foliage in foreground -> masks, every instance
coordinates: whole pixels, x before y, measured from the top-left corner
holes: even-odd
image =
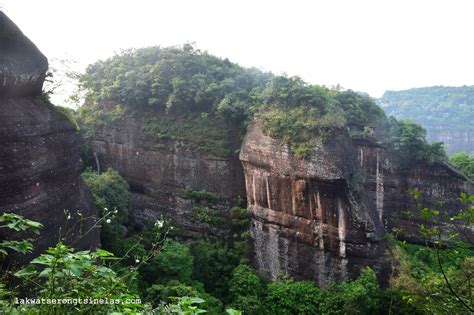
[[[463,206],[455,215],[443,211],[442,204],[432,209],[421,206],[413,216],[419,219],[419,231],[426,241],[424,246],[402,243],[395,248],[395,255],[400,263],[398,275],[392,278],[392,287],[402,291],[405,299],[412,305],[417,305],[424,313],[437,314],[453,313],[460,314],[471,314],[474,310],[474,249],[471,228],[474,223],[474,195],[461,194],[459,199]],[[421,195],[416,191],[412,191],[415,201],[418,201]]]

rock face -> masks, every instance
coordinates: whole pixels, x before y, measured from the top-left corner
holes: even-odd
[[[263,134],[260,122],[256,122],[244,139],[240,156],[244,168],[248,205],[252,218],[251,231],[254,249],[254,265],[274,277],[282,270],[297,278],[314,279],[323,287],[331,282],[348,280],[356,276],[363,266],[370,266],[383,275],[388,262],[384,259],[386,246],[383,240],[384,232],[399,229],[398,237],[416,242],[420,240],[417,230],[418,222],[403,215],[404,210],[416,208],[411,198],[406,192],[408,188],[417,189],[423,194],[422,203],[427,206],[433,205],[437,199],[447,200],[446,209],[452,211],[459,209],[457,199],[461,192],[473,192],[474,184],[447,164],[436,164],[431,166],[421,163],[405,169],[394,167],[384,149],[369,141],[352,140],[345,130],[335,132],[317,145],[313,154],[306,160],[297,160],[290,152],[288,146]]]
[[[350,280],[358,275],[362,267],[369,266],[380,272],[382,283],[388,275],[390,259],[384,236],[385,232],[399,228],[398,237],[415,242],[420,240],[417,230],[418,222],[403,214],[405,210],[416,208],[407,192],[408,188],[418,189],[424,196],[421,201],[426,205],[433,205],[437,199],[447,200],[446,209],[454,210],[458,208],[457,198],[461,192],[472,192],[473,183],[446,164],[415,164],[403,169],[394,165],[385,149],[372,141],[352,139],[345,129],[336,130],[318,143],[312,156],[306,160],[297,159],[290,152],[288,146],[264,134],[260,123],[256,121],[249,129],[241,145],[240,160],[234,154],[229,158],[217,158],[195,152],[185,143],[167,138],[159,139],[144,132],[144,126],[147,115],[136,113],[97,129],[92,143],[101,171],[113,166],[127,181],[133,191],[134,201],[132,214],[137,224],[146,225],[164,214],[173,220],[177,226],[187,231],[229,237],[229,230],[218,225],[197,220],[194,215],[196,201],[185,196],[187,190],[203,190],[214,193],[225,198],[217,207],[222,217],[226,216],[230,203],[240,196],[246,196],[251,217],[252,259],[256,267],[275,278],[281,270],[298,279],[315,279],[322,288],[333,282]],[[239,140],[232,142],[232,151],[239,149]]]
[[[213,193],[223,198],[216,207],[222,217],[226,216],[230,205],[239,197],[245,197],[242,168],[237,156],[233,154],[230,158],[217,158],[193,152],[186,144],[170,139],[159,139],[144,132],[142,126],[146,117],[140,117],[136,115],[98,129],[92,142],[93,151],[96,153],[101,170],[111,167],[118,171],[129,184],[133,195],[132,216],[138,225],[145,225],[159,218],[163,214],[172,219],[176,225],[188,231],[207,234],[225,235],[228,231],[218,226],[200,221],[193,213],[197,204],[195,200],[186,196],[187,191],[205,191]]]
[[[415,163],[403,168],[395,167],[385,149],[368,141],[356,141],[359,165],[364,175],[364,186],[368,197],[372,205],[376,208],[385,229],[389,231],[397,230],[398,238],[416,243],[422,243],[422,239],[418,232],[418,224],[423,223],[406,214],[406,210],[416,211],[417,207],[415,200],[406,192],[410,189],[414,189],[420,192],[419,204],[429,208],[443,210],[453,215],[462,205],[458,199],[460,193],[474,194],[474,184],[471,180],[447,163],[436,163],[429,165],[421,162]],[[442,200],[444,204],[441,209],[437,202]]]
[[[352,186],[353,176],[357,169],[357,160],[356,149],[346,132],[342,131],[334,134],[330,141],[321,142],[317,146],[314,154],[307,160],[300,160],[291,155],[287,145],[283,145],[278,141],[263,134],[260,123],[256,123],[248,132],[243,143],[240,158],[244,167],[247,193],[248,207],[252,214],[251,233],[253,238],[255,265],[275,277],[281,270],[297,278],[314,279],[323,287],[331,282],[349,280],[357,275],[361,267],[369,265],[380,270],[384,263],[380,258],[383,254],[384,248],[382,240],[383,230],[375,209],[367,199],[363,192],[358,192]]]
[[[95,219],[90,218],[96,213],[92,203],[92,197],[80,176],[79,138],[75,128],[64,115],[55,110],[54,106],[41,99],[41,90],[48,64],[46,59],[39,51],[21,32],[13,22],[0,11],[0,188],[0,208],[2,212],[14,212],[30,219],[42,222],[44,227],[39,238],[35,244],[35,255],[58,242],[60,232],[63,237],[68,230],[67,240],[76,247],[81,248],[96,247],[99,241],[98,229],[94,229],[86,235],[82,235],[93,226]],[[72,220],[67,220],[64,210],[68,210]],[[79,210],[85,219],[79,222]]]

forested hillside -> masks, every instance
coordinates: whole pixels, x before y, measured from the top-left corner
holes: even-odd
[[[182,47],[153,47],[126,51],[107,60],[98,62],[90,66],[81,78],[81,85],[86,94],[85,104],[79,109],[86,128],[106,124],[126,116],[126,112],[145,112],[148,118],[145,123],[144,130],[155,137],[176,139],[192,145],[200,152],[222,157],[228,157],[230,150],[226,135],[230,124],[240,126],[242,133],[254,116],[262,119],[266,133],[289,144],[293,153],[300,158],[307,157],[314,147],[313,135],[323,136],[330,130],[346,127],[353,137],[370,137],[386,144],[403,155],[408,155],[418,160],[439,161],[445,159],[443,151],[439,144],[429,146],[425,139],[425,131],[408,122],[390,120],[369,96],[340,88],[332,89],[322,86],[309,84],[298,77],[278,76],[253,68],[246,69],[225,59],[221,59],[199,50],[189,44]]]
[[[389,119],[372,98],[349,90],[308,84],[298,77],[279,76],[256,69],[248,69],[196,49],[190,45],[179,47],[133,49],[91,65],[81,77],[81,87],[86,100],[75,114],[61,111],[77,122],[76,126],[83,137],[84,180],[91,191],[99,217],[101,249],[79,253],[61,241],[23,269],[7,271],[19,283],[14,288],[6,281],[0,283],[3,307],[8,310],[33,314],[69,312],[70,305],[16,305],[10,301],[22,292],[41,297],[103,296],[118,303],[108,305],[77,305],[79,311],[169,314],[200,314],[205,309],[210,314],[374,314],[384,313],[427,314],[445,311],[463,312],[472,288],[460,268],[471,268],[472,247],[463,243],[460,251],[448,250],[442,241],[434,248],[407,244],[382,231],[382,213],[375,212],[382,193],[388,218],[391,210],[390,190],[384,194],[384,171],[389,183],[395,169],[408,170],[414,165],[427,172],[433,165],[443,174],[446,157],[441,143],[428,144],[425,129],[409,120]],[[0,216],[1,229],[18,226],[39,233],[40,224],[11,214]],[[29,253],[34,246],[28,239],[20,243],[0,242],[0,259],[7,258],[11,251]],[[262,225],[252,207],[275,216],[270,230],[255,234],[255,226]],[[279,269],[277,274],[268,274],[255,260],[268,261]],[[424,207],[423,219],[439,221],[439,211]],[[296,264],[284,266],[278,259],[293,252],[298,259]],[[263,128],[253,143],[244,140],[257,123]],[[67,221],[82,222],[82,213],[65,213]],[[451,194],[465,180],[456,178],[441,187],[453,187]],[[424,237],[456,238],[442,229],[434,229],[439,234]],[[465,222],[465,217],[452,216],[450,229]],[[242,195],[227,192],[233,182],[243,190]],[[459,291],[456,295],[446,290],[445,278]],[[305,263],[322,275],[317,279],[308,273]],[[291,165],[284,176],[279,176],[279,165]],[[443,305],[430,298],[431,291],[441,296]],[[472,197],[465,196],[465,209],[472,209]],[[427,176],[419,179],[429,188],[432,179]],[[253,149],[253,159],[238,159]],[[377,257],[363,261],[364,250]],[[396,260],[393,266],[380,268],[387,260]],[[376,248],[383,249],[386,255],[374,255]],[[313,214],[312,199],[321,213]],[[244,173],[241,161],[249,169],[255,173]],[[239,173],[246,176],[245,184],[239,182]],[[272,170],[263,163],[276,161]],[[415,225],[415,234],[425,232]],[[282,243],[287,252],[279,251]],[[270,208],[258,207],[258,202]]]
[[[446,143],[450,154],[460,151],[465,151],[469,153],[474,149],[474,104],[474,86],[453,87],[435,86],[436,87],[417,88],[401,91],[387,91],[378,101],[379,105],[386,111],[387,115],[392,115],[397,118],[410,118],[415,122],[420,124],[427,129],[429,141],[441,141]]]

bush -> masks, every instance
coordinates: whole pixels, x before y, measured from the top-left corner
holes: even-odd
[[[242,229],[246,229],[248,226],[250,222],[250,217],[249,212],[246,208],[242,208],[237,206],[233,207],[229,210],[229,213],[231,220],[232,225],[236,228]]]
[[[224,201],[225,199],[215,193],[206,191],[204,190],[197,191],[191,190],[186,190],[184,196],[185,198],[192,199],[198,202],[202,201],[206,201],[212,204],[215,204]]]
[[[150,302],[155,306],[165,303],[176,303],[183,297],[197,297],[203,299],[202,307],[206,309],[209,314],[222,314],[224,308],[221,301],[199,289],[189,285],[187,285],[175,280],[172,280],[165,284],[155,284],[146,290],[146,300]]]
[[[379,308],[380,300],[380,291],[375,273],[371,268],[364,268],[357,279],[351,282],[333,285],[324,293],[324,297],[321,302],[321,312],[327,314],[371,314],[376,313]]]
[[[99,174],[88,169],[82,176],[92,193],[95,205],[99,212],[100,216],[106,215],[111,218],[103,224],[101,230],[101,243],[104,248],[116,254],[122,253],[120,247],[120,243],[116,240],[122,240],[126,237],[127,231],[126,225],[129,223],[129,210],[132,199],[127,182],[114,170],[110,168],[106,172]]]
[[[110,168],[106,172],[99,174],[90,170],[83,173],[82,176],[91,191],[93,195],[96,207],[101,213],[104,209],[111,210],[117,210],[116,217],[120,223],[127,222],[129,209],[132,199],[127,182],[120,176],[118,172]]]
[[[229,291],[231,299],[235,299],[242,296],[248,296],[261,297],[263,293],[263,285],[260,277],[256,274],[252,268],[246,265],[241,264],[232,271],[232,277],[229,282]]]
[[[10,266],[3,270],[0,286],[0,293],[2,312],[10,314],[65,314],[73,312],[85,314],[92,313],[108,313],[115,312],[130,313],[139,312],[145,309],[145,305],[141,305],[139,296],[128,288],[129,281],[136,276],[136,270],[130,268],[125,277],[121,277],[109,267],[108,262],[115,258],[113,254],[101,249],[94,251],[76,251],[60,242],[54,248],[49,248],[46,252],[35,258],[21,270],[13,272]],[[2,214],[0,218],[1,228],[7,228],[19,232],[31,231],[38,232],[41,227],[40,223],[29,220],[14,214]],[[5,248],[18,253],[26,253],[31,251],[32,245],[31,240],[25,239],[15,244],[8,240],[0,242],[0,254],[7,254]],[[77,304],[39,302],[33,303],[24,303],[26,298],[36,301],[52,299],[61,300],[70,299]],[[78,299],[107,299],[113,303],[101,304],[97,302],[77,303]],[[126,305],[125,300],[136,300]],[[13,303],[17,298],[19,304]],[[8,284],[2,281],[11,280]]]

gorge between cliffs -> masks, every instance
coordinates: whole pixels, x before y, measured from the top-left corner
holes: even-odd
[[[389,314],[427,314],[444,310],[469,314],[471,289],[457,272],[463,270],[472,273],[472,221],[474,181],[449,162],[442,144],[426,140],[426,130],[412,122],[388,117],[370,96],[347,89],[312,85],[300,79],[244,67],[202,51],[189,44],[176,47],[152,47],[128,50],[89,66],[80,77],[77,111],[54,105],[43,88],[49,61],[4,13],[0,11],[0,163],[1,257],[4,273],[0,291],[6,297],[0,306],[12,311],[16,306],[7,302],[21,294],[38,298],[46,294],[92,294],[118,299],[133,298],[141,302],[108,306],[100,311],[150,314],[185,313],[185,307],[203,307],[211,314],[327,314],[385,314],[388,303],[399,308]],[[456,290],[441,289],[446,306],[423,305],[431,293],[420,293],[425,288],[436,291],[444,276]],[[70,310],[58,305],[55,315]],[[39,279],[40,286],[31,285],[31,279]],[[441,261],[440,254],[456,257]],[[93,314],[93,307],[82,314]],[[32,235],[41,227],[39,236]]]

